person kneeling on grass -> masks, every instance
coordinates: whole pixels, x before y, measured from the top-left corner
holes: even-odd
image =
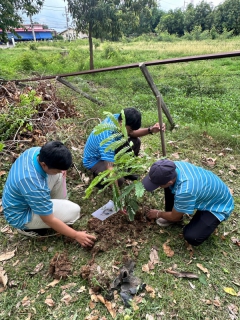
[[[94,128],[88,138],[84,149],[83,158],[83,163],[84,167],[91,171],[95,177],[100,173],[108,169],[111,170],[113,167],[115,154],[119,152],[123,148],[129,146],[129,150],[133,149],[132,150],[135,156],[138,156],[140,149],[141,145],[141,141],[139,138],[147,135],[157,133],[160,131],[160,127],[159,123],[154,124],[154,125],[147,128],[141,128],[141,114],[136,108],[131,107],[131,108],[124,108],[125,122],[126,128],[128,135],[128,142],[119,148],[114,151],[110,149],[111,150],[106,151],[107,147],[115,141],[109,141],[102,145],[101,144],[104,140],[110,137],[114,133],[110,130],[105,130],[98,135],[94,134]],[[118,179],[118,185],[120,186],[124,183],[125,179],[132,180],[137,180],[139,176],[133,175],[129,175],[125,177]],[[122,117],[121,113],[117,114],[114,114],[114,116],[119,123],[122,124]],[[110,117],[108,117],[101,123],[112,124],[113,123]],[[165,124],[163,124],[162,130],[166,131],[165,130]],[[98,184],[97,187],[101,188],[101,184]],[[130,148],[130,142],[133,145]]]
[[[197,246],[203,243],[214,231],[222,221],[227,220],[234,208],[234,201],[229,189],[221,179],[213,173],[200,167],[194,165],[187,162],[179,161],[174,162],[167,159],[156,161],[151,167],[148,175],[142,181],[145,189],[151,192],[159,187],[164,188],[165,194],[165,211],[150,209],[146,216],[150,219],[157,219],[156,222],[161,226],[169,226],[170,224],[177,223],[182,220],[184,214],[194,215],[189,223],[183,229],[183,237],[192,245]]]
[[[10,225],[17,228],[18,232],[27,236],[34,237],[42,234],[43,229],[51,228],[63,235],[67,236],[76,240],[84,247],[93,245],[95,237],[86,233],[85,231],[77,231],[68,226],[73,224],[80,216],[80,209],[79,205],[68,200],[67,199],[66,180],[64,176],[65,171],[71,167],[72,163],[72,156],[69,150],[59,141],[52,141],[47,143],[42,147],[34,147],[27,150],[21,154],[11,167],[3,192],[2,204],[5,218]]]

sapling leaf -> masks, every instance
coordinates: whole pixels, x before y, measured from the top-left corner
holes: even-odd
[[[125,139],[128,140],[128,134],[126,128],[126,122],[124,110],[121,110],[122,121],[121,128],[122,133]]]
[[[95,135],[97,135],[105,131],[111,131],[113,134],[116,130],[116,126],[112,124],[108,123],[101,123],[99,124],[94,128],[93,133]]]
[[[115,155],[114,160],[116,161],[122,157],[123,157],[127,160],[130,155],[133,157],[134,155],[133,156],[133,151],[130,150],[130,153],[129,150],[129,146],[125,146],[127,147],[124,147]],[[124,155],[128,152],[129,154],[124,157]],[[120,146],[124,144],[123,142]]]
[[[127,207],[127,211],[129,218],[130,221],[133,221],[135,216],[135,212],[131,206],[129,204]]]
[[[109,145],[108,144],[104,150],[104,152],[106,152],[110,150],[114,151],[118,148],[125,144],[125,140],[121,139],[120,140],[112,141]]]
[[[139,206],[135,199],[130,199],[129,202],[129,204],[132,208],[135,213],[133,214],[135,214],[139,207]]]
[[[85,191],[85,197],[82,198],[84,199],[88,199],[92,192],[94,187],[103,180],[103,178],[107,176],[108,175],[110,170],[107,170],[102,172],[97,176],[95,177],[89,186]]]
[[[142,183],[143,182],[138,181],[136,182],[135,180],[135,194],[137,198],[141,198],[143,195],[145,191],[145,189]]]
[[[115,117],[112,113],[107,111],[103,111],[104,116],[109,117],[115,126],[118,127],[119,125],[118,119],[115,118]],[[124,122],[125,124],[125,121]]]
[[[119,142],[115,139],[120,139],[121,137],[121,135],[117,132],[113,132],[111,135],[102,141],[101,140],[100,146],[105,146],[103,145],[108,144],[107,148],[108,147],[112,145],[112,144],[116,144],[116,142],[121,143],[119,140]],[[113,146],[112,149],[114,150]],[[110,142],[112,143],[109,143]]]

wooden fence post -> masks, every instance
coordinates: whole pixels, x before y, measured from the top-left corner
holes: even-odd
[[[139,66],[147,81],[157,100],[158,116],[160,127],[160,137],[161,141],[162,151],[163,156],[166,156],[166,152],[165,141],[164,133],[162,129],[163,122],[162,115],[162,109],[171,125],[171,129],[172,128],[174,127],[174,123],[172,118],[163,100],[159,91],[154,83],[154,82],[145,64],[144,63],[140,63]]]
[[[165,104],[162,97],[153,80],[145,64],[146,63],[140,63],[139,66],[152,91],[156,98],[159,96],[159,98],[161,101],[161,107],[167,118],[171,126],[171,129],[173,129],[175,125],[173,120],[168,109]]]

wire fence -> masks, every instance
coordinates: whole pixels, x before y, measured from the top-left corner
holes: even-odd
[[[231,63],[225,59],[221,59],[210,64],[209,61],[202,61],[185,63],[181,63],[173,65],[161,65],[149,66],[148,69],[155,85],[160,92],[165,103],[175,123],[198,123],[204,125],[218,124],[226,125],[239,130],[240,116],[240,100],[238,95],[240,86],[239,58],[234,58],[236,63],[232,65],[232,70],[227,65]],[[78,75],[73,77],[65,78],[65,80],[69,82],[76,88],[82,92],[86,93],[92,98],[100,104],[96,108],[96,112],[103,110],[113,110],[117,112],[122,108],[133,106],[140,110],[143,114],[146,121],[150,120],[151,115],[155,110],[155,118],[157,115],[157,105],[156,98],[139,67],[134,69],[116,70],[110,72],[85,74]]]
[[[232,132],[239,133],[240,113],[240,103],[239,94],[240,82],[239,71],[240,51],[233,52],[180,58],[144,62],[144,64],[152,80],[151,88],[139,63],[122,66],[118,66],[94,70],[81,71],[68,74],[53,75],[30,79],[13,80],[15,83],[31,85],[34,81],[40,83],[45,80],[56,79],[77,92],[82,107],[87,116],[91,113],[99,118],[103,116],[102,111],[118,112],[123,108],[133,106],[140,110],[143,116],[145,126],[158,120],[157,98],[156,90],[161,94],[162,102],[168,109],[172,119],[171,128],[173,123],[178,124],[197,124],[204,126],[217,125],[224,128],[231,128]],[[169,118],[164,116],[164,122],[168,122]],[[69,89],[69,97],[73,91]]]

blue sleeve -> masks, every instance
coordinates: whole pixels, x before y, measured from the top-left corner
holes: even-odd
[[[182,213],[186,214],[190,214],[190,215],[194,213],[195,206],[196,202],[196,198],[194,195],[186,193],[181,193],[183,194],[175,195],[174,200],[174,209],[179,212]]]

